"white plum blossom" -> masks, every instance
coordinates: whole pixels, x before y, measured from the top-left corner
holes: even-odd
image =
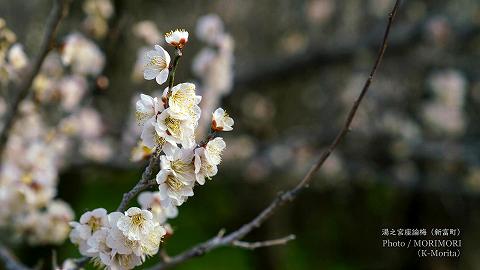
[[[175,218],[178,214],[178,208],[174,205],[172,200],[168,198],[162,199],[159,192],[151,192],[147,191],[141,193],[138,197],[138,201],[143,209],[149,209],[152,213],[154,215],[154,219],[161,224],[165,223],[166,219]]]
[[[196,181],[202,186],[205,182],[205,178],[212,179],[210,178],[214,176],[217,174],[218,170],[217,165],[210,163],[207,159],[205,155],[206,150],[202,147],[195,149],[195,158],[194,163],[195,167]]]
[[[132,247],[135,242],[128,239],[126,235],[122,232],[118,226],[119,220],[125,217],[124,213],[118,212],[113,212],[108,215],[109,224],[110,228],[106,241],[107,244],[112,250],[112,256],[114,256],[113,254],[129,254],[133,252]]]
[[[169,72],[170,60],[171,60],[170,56],[167,51],[165,51],[159,44],[154,46],[155,49],[147,52],[144,57],[144,79],[149,80],[156,79],[156,82],[161,85],[167,80]]]
[[[156,121],[152,118],[146,123],[142,131],[141,136],[142,144],[146,147],[151,151],[157,147],[158,147],[165,153],[171,153],[176,146],[176,142],[173,140],[166,140],[166,138],[161,136],[164,135],[164,132],[160,131]]]
[[[193,162],[193,153],[192,149],[177,148],[172,155],[164,156],[163,154],[160,158],[160,163],[161,169],[156,177],[157,183],[159,184],[160,198],[164,199],[168,198],[173,199],[176,205],[180,205],[185,201],[187,197],[193,196],[193,188],[195,181],[195,170]]]
[[[109,266],[109,269],[116,270],[132,269],[137,266],[142,265],[143,261],[142,257],[138,256],[133,253],[127,254],[123,254],[117,253],[112,256]]]
[[[132,207],[126,211],[124,215],[118,212],[111,213],[109,216],[111,228],[111,231],[106,243],[113,249],[113,253],[128,254],[132,252],[136,255],[142,257],[145,255],[151,256],[157,253],[162,238],[166,233],[166,231],[157,221],[153,220],[153,216],[151,212],[147,210],[142,210],[136,207]]]
[[[95,232],[87,241],[87,245],[88,247],[87,252],[94,257],[98,258],[99,262],[103,263],[105,265],[109,265],[111,261],[111,254],[112,250],[107,244],[107,238],[109,234],[109,228],[103,227]]]
[[[102,208],[98,208],[92,211],[88,211],[81,216],[79,222],[70,222],[70,224],[73,228],[70,233],[70,238],[71,242],[78,245],[81,255],[88,256],[92,255],[89,250],[89,246],[87,244],[88,239],[92,236],[92,234],[99,230],[103,227],[108,225],[108,219],[106,210]]]
[[[231,127],[234,125],[234,120],[226,113],[224,109],[220,108],[218,108],[213,112],[213,116],[211,126],[212,130],[217,131],[230,131],[234,128]]]
[[[208,162],[212,164],[216,165],[220,164],[221,160],[221,156],[224,149],[225,149],[226,145],[222,137],[217,137],[207,143],[205,147],[205,157]]]
[[[106,216],[106,211],[101,211],[97,210],[84,214],[79,223],[71,223],[74,227],[73,232],[89,234],[88,239],[82,242],[81,251],[82,255],[93,258],[95,264],[111,269],[131,269],[143,263],[146,256],[152,256],[157,253],[162,239],[166,233],[165,228],[157,221],[153,219],[153,215],[150,211],[141,209],[136,207],[131,207],[124,214],[120,212],[112,212]],[[101,213],[102,222],[100,227],[91,234],[87,232],[81,232],[80,223],[90,221]],[[72,243],[76,240],[72,238]]]
[[[170,95],[168,98],[168,104],[171,112],[182,117],[187,117],[191,118],[193,122],[197,122],[200,116],[201,111],[198,105],[201,100],[201,96],[197,96],[195,93],[195,85],[191,83],[181,83],[171,88]]]
[[[185,46],[188,41],[189,34],[186,30],[182,29],[177,29],[169,32],[165,34],[165,41],[169,44],[177,48],[181,49]]]
[[[181,115],[173,113],[171,109],[167,108],[158,116],[156,121],[155,128],[158,134],[168,142],[173,145],[180,144],[186,147],[192,147],[194,143],[194,134],[195,122],[193,122],[194,119]]]
[[[148,120],[145,124],[143,129],[141,135],[142,144],[150,149],[154,149],[157,146],[162,146],[166,143],[165,139],[158,134],[156,130],[156,122],[154,118]]]
[[[91,230],[93,232],[99,229],[100,227],[105,226],[108,224],[107,211],[103,208],[98,208],[91,211],[89,211],[83,214],[80,218],[80,223],[83,224],[87,225]]]
[[[141,209],[136,207],[132,207],[126,211],[124,216],[120,217],[117,223],[118,228],[122,231],[124,235],[126,235],[129,240],[139,240],[143,237],[148,234],[148,232],[154,227],[153,216],[150,211]]]
[[[143,94],[140,94],[140,98],[141,99],[136,102],[136,111],[135,115],[137,122],[141,125],[142,125],[150,119],[154,117],[164,109],[164,107],[158,99],[158,98]]]

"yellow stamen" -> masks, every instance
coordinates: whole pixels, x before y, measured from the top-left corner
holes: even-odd
[[[182,182],[172,175],[169,175],[167,178],[166,182],[169,188],[175,191],[177,191],[181,190],[184,185]]]
[[[165,120],[165,124],[166,124],[168,130],[174,137],[179,138],[181,137],[181,130],[180,125],[181,127],[181,121],[172,117],[168,116]]]
[[[101,221],[100,219],[95,217],[91,217],[89,221],[88,220],[87,224],[92,230],[92,232],[94,232],[98,230],[99,228],[100,230],[101,225]]]

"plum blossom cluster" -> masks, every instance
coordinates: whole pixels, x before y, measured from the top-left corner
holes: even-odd
[[[70,235],[71,241],[78,246],[81,254],[93,258],[100,265],[109,269],[130,269],[142,263],[146,257],[157,253],[163,236],[173,233],[167,220],[178,216],[178,207],[194,194],[195,184],[204,185],[206,181],[216,175],[222,159],[222,153],[226,146],[223,138],[217,136],[220,132],[231,131],[235,121],[220,107],[211,114],[211,132],[205,140],[197,142],[196,135],[201,112],[199,105],[203,97],[196,94],[196,86],[192,83],[182,83],[175,85],[173,73],[188,41],[188,32],[184,30],[176,30],[165,34],[165,42],[175,48],[175,55],[173,59],[165,49],[159,45],[155,45],[153,49],[145,52],[143,62],[143,73],[145,80],[154,80],[159,86],[168,81],[168,86],[157,96],[141,94],[135,105],[136,109],[135,115],[137,123],[141,130],[139,147],[143,157],[154,154],[158,157],[159,167],[155,180],[158,185],[158,192],[145,191],[139,194],[138,199],[141,208],[132,207],[124,213],[116,212],[108,214],[105,209],[99,209],[83,214],[79,222],[71,222],[73,229]]]
[[[110,269],[131,269],[143,263],[146,257],[155,255],[158,251],[162,238],[166,235],[166,231],[155,218],[152,212],[135,207],[131,207],[125,213],[117,212],[113,212],[108,215],[106,210],[102,208],[94,209],[83,214],[80,218],[79,222],[71,222],[72,230],[70,234],[71,241],[78,246],[81,254],[87,257],[91,257],[97,265],[107,267]]]
[[[0,202],[3,206],[0,210],[0,226],[13,230],[13,234],[19,239],[25,239],[31,244],[62,243],[69,233],[68,223],[73,217],[73,213],[69,206],[59,200],[55,199],[58,179],[58,171],[62,164],[63,157],[68,146],[68,139],[66,135],[47,126],[39,115],[33,103],[25,101],[21,106],[21,116],[12,128],[11,134],[5,150],[0,169]],[[30,132],[24,132],[26,125]]]
[[[210,124],[210,117],[213,112],[219,105],[221,98],[231,92],[233,83],[234,45],[234,41],[232,37],[226,30],[222,20],[217,14],[209,14],[199,18],[197,22],[195,34],[205,45],[195,56],[192,65],[192,70],[199,82],[196,86],[196,91],[203,96],[200,106],[203,112],[199,121],[198,133],[202,134],[207,132]],[[141,21],[136,24],[133,29],[133,33],[142,40],[149,46],[156,44],[162,45],[159,39],[160,34],[157,27],[153,21]],[[133,81],[140,82],[144,77],[144,56],[147,51],[152,50],[146,47],[139,48],[137,60],[132,75]],[[158,78],[160,82],[165,79],[166,71],[158,73]],[[133,159],[136,160],[142,158],[141,151],[136,151]],[[125,144],[132,144],[132,135],[125,139],[129,141]],[[164,54],[160,48],[156,48],[157,54]],[[157,73],[148,73],[149,78]],[[181,32],[171,33],[176,35],[181,34]],[[166,62],[172,59],[165,57]],[[133,127],[130,133],[135,134]]]
[[[195,91],[202,96],[202,101],[199,105],[202,111],[196,130],[196,134],[203,134],[207,133],[210,126],[211,115],[218,106],[221,98],[229,93],[232,89],[233,80],[234,46],[234,41],[231,35],[227,32],[221,19],[217,14],[209,14],[199,18],[197,24],[195,33],[198,39],[204,42],[205,45],[194,58],[192,65],[192,69],[194,74],[198,80],[195,84]],[[159,41],[160,34],[157,27],[153,21],[141,21],[134,25],[133,30],[134,35],[146,43],[150,47],[141,47],[138,52],[138,56],[132,74],[132,79],[136,82],[141,82],[145,77],[145,55],[149,52],[152,54],[164,55],[165,63],[160,66],[157,71],[148,69],[147,78],[153,80],[153,76],[161,82],[166,79],[167,73],[167,62],[171,64],[171,57],[163,52],[159,45],[166,43],[165,39]],[[150,149],[145,147],[142,143],[136,144],[139,133],[135,118],[132,114],[128,123],[128,127],[123,134],[122,143],[128,149],[135,145],[130,156],[131,160],[135,161],[139,161],[148,157],[151,153]],[[161,97],[163,92],[160,89],[153,92],[153,96]],[[135,95],[131,103],[135,104],[137,98]],[[180,34],[180,31],[174,35]],[[151,47],[154,47],[153,53]]]
[[[32,84],[33,98],[24,100],[20,105],[19,113],[10,131],[8,140],[0,164],[0,202],[3,206],[0,210],[0,228],[11,231],[16,241],[27,240],[31,245],[60,244],[68,237],[70,229],[69,222],[74,219],[74,214],[68,204],[56,198],[57,194],[58,174],[70,161],[66,158],[68,153],[77,150],[87,159],[106,160],[111,154],[110,146],[102,139],[102,121],[97,111],[84,102],[89,86],[97,80],[104,67],[104,55],[94,43],[82,35],[74,33],[66,36],[60,50],[53,50],[48,54]],[[31,63],[21,44],[15,43],[15,34],[7,29],[4,21],[0,19],[0,70],[5,72],[1,82],[15,84],[26,75],[24,71]],[[3,114],[5,104],[1,96],[0,101],[0,113]],[[47,110],[47,106],[55,108]],[[24,131],[28,126],[28,132]]]
[[[142,144],[151,151],[159,151],[163,153],[160,157],[160,170],[156,178],[159,188],[158,197],[166,211],[170,212],[171,207],[179,206],[185,202],[187,198],[193,196],[193,189],[196,183],[202,185],[217,173],[217,167],[221,161],[221,155],[226,146],[223,138],[213,136],[218,132],[232,130],[233,120],[223,109],[219,108],[213,114],[211,128],[211,134],[205,142],[197,143],[195,136],[201,113],[199,105],[202,98],[196,94],[195,84],[189,83],[181,83],[172,87],[165,88],[161,97],[153,97],[142,94],[136,104],[136,117],[138,124],[142,127],[141,140]],[[170,64],[171,56],[161,47],[156,44],[155,49],[146,53],[144,62],[145,66],[144,76],[146,80],[155,79],[160,85],[167,80],[171,68]],[[188,40],[188,32],[180,29],[166,34],[166,42],[181,51]]]

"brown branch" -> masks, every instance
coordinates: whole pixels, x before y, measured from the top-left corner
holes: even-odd
[[[285,237],[277,239],[263,241],[253,242],[238,241],[238,240],[232,242],[232,246],[234,246],[251,250],[258,249],[256,248],[268,247],[278,245],[284,245],[288,243],[290,241],[296,239],[295,235],[292,234]]]
[[[0,155],[2,154],[8,139],[9,133],[12,126],[18,113],[20,103],[27,97],[30,91],[30,88],[34,79],[37,75],[48,53],[54,46],[56,34],[58,30],[60,22],[65,16],[68,11],[70,0],[55,0],[49,15],[45,29],[45,31],[38,55],[32,60],[32,67],[18,88],[13,93],[14,97],[12,99],[10,107],[5,116],[3,121],[4,123],[2,131],[0,135]]]
[[[242,226],[237,230],[225,236],[220,234],[205,242],[199,244],[180,254],[173,257],[167,262],[162,262],[152,267],[151,270],[157,270],[166,269],[181,263],[196,256],[200,256],[213,249],[223,246],[227,246],[244,237],[254,229],[259,227],[282,205],[295,199],[299,192],[308,187],[315,173],[319,170],[330,155],[350,130],[350,126],[361,102],[368,90],[371,84],[375,74],[381,62],[387,47],[387,42],[391,27],[396,14],[399,8],[400,0],[397,0],[389,16],[388,22],[384,33],[383,40],[376,59],[369,76],[366,81],[358,97],[354,103],[348,115],[342,128],[328,148],[320,155],[319,159],[311,168],[297,186],[288,191],[277,196],[270,205],[265,208],[261,213],[252,220]]]
[[[151,157],[148,165],[145,169],[139,182],[128,192],[124,193],[121,201],[116,211],[119,212],[123,212],[126,208],[131,200],[142,191],[147,189],[153,186],[157,185],[155,179],[155,175],[158,171],[159,167],[159,153],[157,150]]]
[[[29,268],[18,261],[16,257],[4,246],[0,244],[0,258],[4,263],[5,269],[10,270],[30,270],[30,268]]]

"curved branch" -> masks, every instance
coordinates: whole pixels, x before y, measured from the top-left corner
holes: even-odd
[[[307,188],[312,179],[314,174],[319,170],[330,155],[349,132],[351,124],[360,104],[368,90],[372,82],[378,68],[382,60],[387,47],[387,42],[391,27],[396,14],[399,8],[400,0],[397,0],[389,16],[387,25],[384,33],[383,40],[376,59],[369,76],[365,82],[361,92],[352,106],[342,128],[328,148],[320,155],[319,159],[311,168],[297,186],[288,191],[277,196],[269,206],[264,209],[261,213],[252,220],[242,226],[237,230],[225,236],[220,234],[205,242],[201,243],[182,253],[176,256],[171,257],[169,261],[160,263],[152,267],[151,270],[157,270],[166,269],[181,263],[196,256],[200,256],[211,250],[219,247],[232,245],[244,237],[254,229],[259,227],[281,206],[288,202],[293,201],[303,189]]]
[[[70,0],[55,0],[52,8],[48,17],[44,35],[38,55],[32,60],[32,68],[25,78],[13,94],[15,94],[11,102],[11,105],[4,118],[4,123],[0,137],[0,156],[3,151],[7,142],[10,130],[18,113],[20,103],[28,96],[33,81],[39,72],[44,61],[49,51],[53,48],[57,31],[58,31],[59,25],[61,21],[65,16],[68,11]]]

